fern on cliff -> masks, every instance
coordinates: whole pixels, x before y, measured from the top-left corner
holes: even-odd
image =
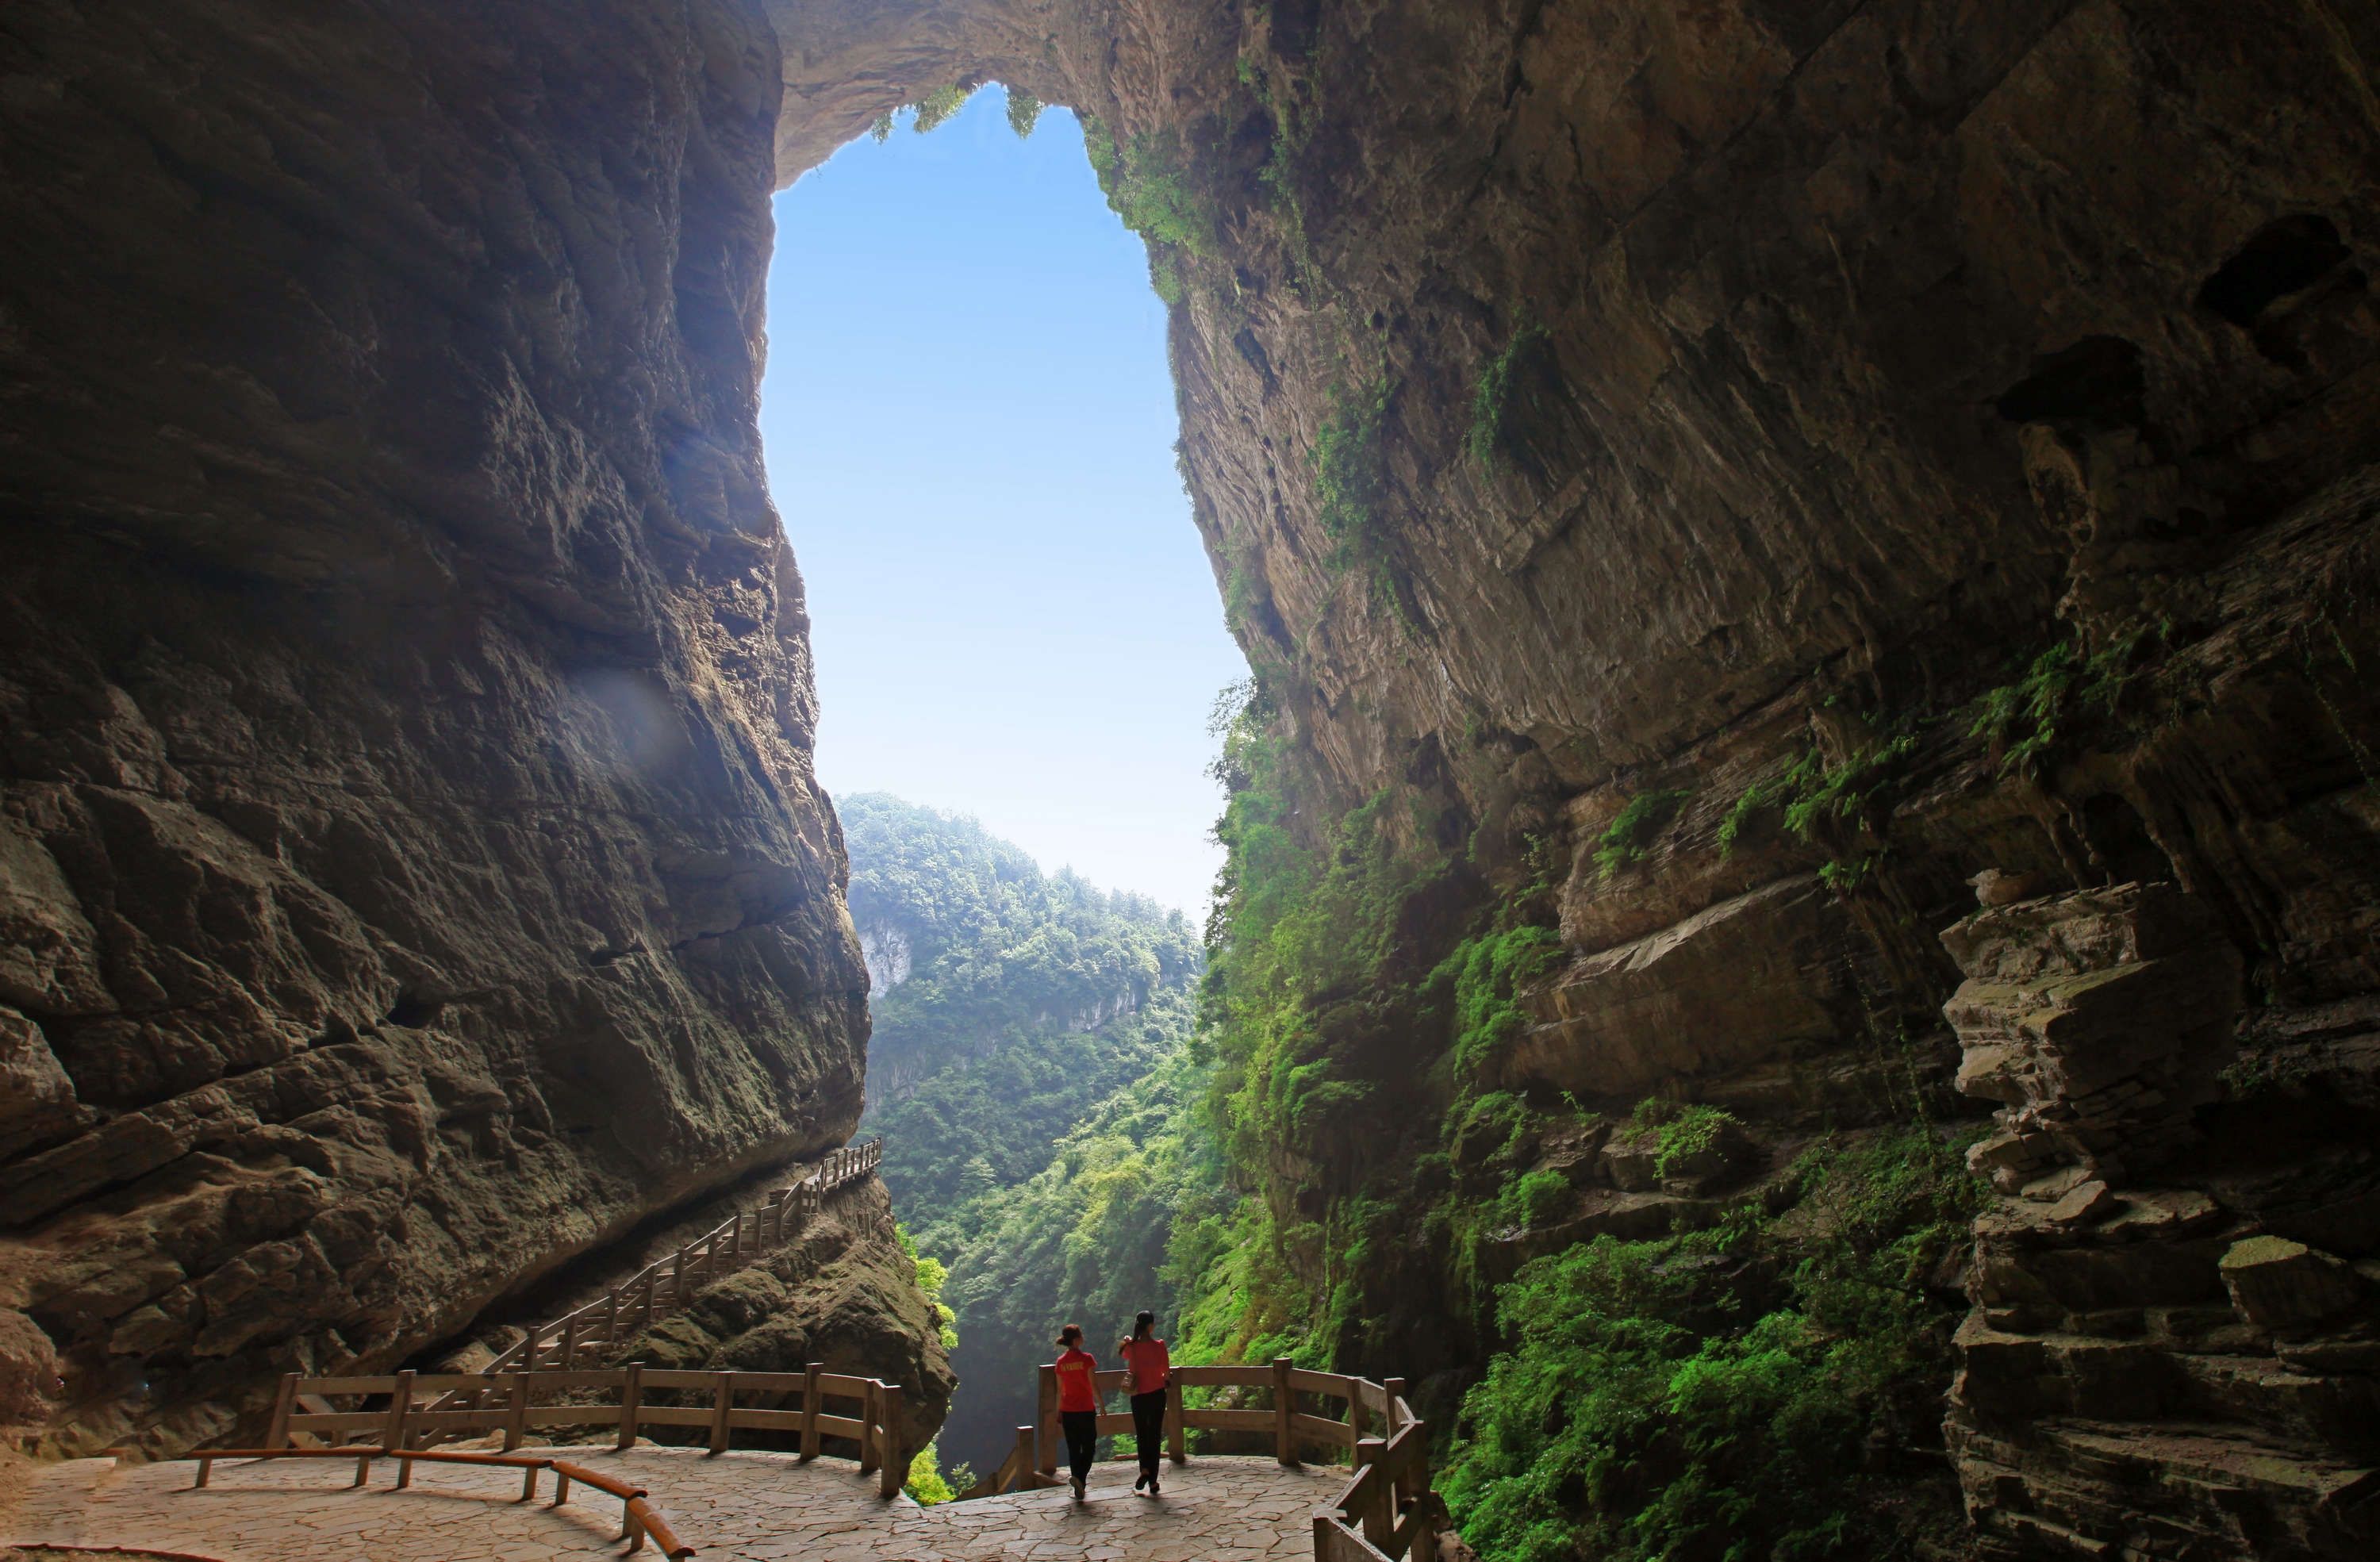
[[[1513,1348],[1496,1356],[1463,1402],[1459,1441],[1444,1488],[1467,1542],[1498,1562],[1566,1562],[1582,1556],[1632,1562],[1682,1556],[1802,1558],[1872,1551],[1884,1521],[1872,1497],[1895,1486],[1893,1469],[1868,1452],[1876,1431],[1922,1436],[1927,1428],[1896,1423],[1899,1386],[1948,1379],[1948,1319],[1926,1286],[1961,1240],[1978,1196],[1951,1146],[1921,1127],[1807,1153],[1794,1169],[1792,1207],[1780,1217],[1744,1214],[1712,1230],[1635,1243],[1606,1237],[1533,1262],[1499,1292],[1499,1320]]]

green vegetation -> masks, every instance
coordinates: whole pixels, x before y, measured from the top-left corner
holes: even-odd
[[[1464,1400],[1456,1459],[1443,1485],[1466,1541],[1499,1562],[1566,1562],[1572,1558],[1798,1558],[1883,1553],[1878,1498],[1899,1485],[1863,1457],[1872,1431],[1895,1431],[1900,1385],[1948,1381],[1948,1326],[1941,1307],[1925,1296],[1926,1280],[1960,1245],[1979,1193],[1952,1146],[1920,1128],[1805,1154],[1789,1180],[1795,1202],[1780,1217],[1747,1210],[1718,1229],[1651,1241],[1596,1241],[1533,1262],[1498,1293],[1498,1322],[1513,1349],[1499,1354]],[[1765,1281],[1765,1259],[1783,1263],[1782,1284]]]
[[[1208,1071],[1181,1047],[1149,1072],[1115,1092],[1056,1140],[1045,1165],[1021,1184],[990,1188],[936,1216],[930,1237],[953,1253],[950,1288],[965,1347],[953,1360],[966,1386],[944,1435],[989,1459],[1014,1425],[1031,1420],[1035,1363],[1049,1360],[1055,1329],[1064,1321],[1083,1324],[1094,1350],[1104,1355],[1142,1307],[1156,1310],[1171,1330],[1180,1302],[1169,1267],[1169,1244],[1178,1225],[1195,1223],[1223,1205],[1214,1144],[1198,1118]]]
[[[1177,247],[1199,257],[1213,250],[1217,207],[1213,198],[1191,183],[1178,136],[1170,129],[1157,136],[1139,135],[1122,147],[1099,120],[1085,115],[1082,119],[1087,151],[1108,203],[1132,230],[1155,244]]]
[[[1331,410],[1318,430],[1312,455],[1319,517],[1327,534],[1341,545],[1340,563],[1371,555],[1382,541],[1380,512],[1388,491],[1383,432],[1393,387],[1385,376],[1368,385],[1331,387]]]
[[[918,133],[928,133],[957,115],[975,90],[953,84],[931,91],[919,99],[879,115],[870,125],[869,135],[880,144],[888,140],[896,124],[897,115],[905,112],[912,115],[912,128]],[[1009,114],[1012,125],[1015,125],[1017,112],[1012,98]],[[1030,118],[1019,134],[1030,133]],[[1035,104],[1034,112],[1038,115],[1039,105]]]
[[[1414,632],[1419,626],[1394,569],[1394,540],[1386,517],[1390,483],[1386,454],[1387,418],[1398,386],[1383,369],[1366,382],[1332,385],[1330,412],[1323,418],[1309,454],[1320,523],[1336,546],[1327,561],[1332,571],[1360,573],[1373,604]]]
[[[1638,1126],[1657,1129],[1655,1175],[1666,1179],[1677,1164],[1701,1155],[1715,1144],[1723,1129],[1738,1120],[1726,1111],[1701,1104],[1678,1105],[1658,1099],[1648,1099],[1638,1106],[1633,1119]]]
[[[1488,1363],[1465,1399],[1424,1387],[1418,1408],[1449,1440],[1440,1468],[1465,1537],[1488,1558],[1625,1560],[1883,1555],[1915,1510],[1956,1525],[1949,1486],[1892,1464],[1892,1451],[1929,1438],[1955,1313],[1938,1294],[1978,1192],[1953,1144],[1923,1126],[1829,1139],[1710,1228],[1635,1243],[1599,1239],[1511,1269],[1513,1242],[1565,1220],[1580,1197],[1546,1144],[1578,1142],[1599,1126],[1579,1102],[1514,1080],[1511,1058],[1532,1022],[1522,998],[1563,959],[1540,859],[1560,860],[1561,842],[1534,842],[1529,863],[1489,866],[1444,802],[1415,785],[1334,802],[1283,731],[1258,684],[1227,724],[1220,774],[1232,794],[1218,833],[1230,852],[1209,938],[1196,1048],[1213,1059],[1203,1118],[1220,1161],[1212,1192],[1172,1226],[1167,1274],[1183,1300],[1176,1359],[1242,1361],[1284,1354],[1307,1366],[1413,1376]],[[1859,813],[1906,760],[1907,749],[1827,770],[1814,759],[1761,799],[1811,830]],[[1650,1139],[1656,1176],[1682,1175],[1737,1126],[1709,1105],[1647,1101],[1629,1129]],[[1674,815],[1682,796],[1648,793],[1599,843],[1624,864]]]
[[[1466,1538],[1494,1562],[1881,1556],[1956,1510],[1946,1483],[1901,1452],[1932,1437],[1955,1312],[1947,1291],[1979,1193],[1955,1141],[1923,1124],[1823,1137],[1779,1179],[1689,1206],[1672,1235],[1631,1242],[1606,1237],[1520,1263],[1579,1207],[1576,1151],[1606,1127],[1578,1101],[1534,1082],[1519,1056],[1534,1021],[1525,997],[1565,959],[1548,885],[1572,848],[1555,830],[1516,860],[1447,794],[1408,781],[1356,799],[1330,793],[1260,678],[1225,692],[1217,712],[1226,857],[1200,971],[1184,928],[1025,864],[971,826],[881,800],[852,800],[853,906],[862,929],[906,928],[915,968],[879,1005],[883,1066],[905,1081],[877,1112],[907,1114],[886,1168],[925,1251],[918,1276],[951,1309],[964,1382],[944,1446],[998,1458],[1058,1323],[1081,1322],[1102,1350],[1140,1306],[1158,1309],[1182,1362],[1269,1359],[1407,1378],[1439,1439],[1440,1479]],[[1829,766],[1807,753],[1730,808],[1730,842],[1761,809],[1806,837],[1867,824],[1906,774],[1918,741],[1912,722]],[[1713,1105],[1650,1100],[1621,1130],[1657,1177],[1698,1176],[1742,1125]],[[1636,795],[1595,843],[1606,872],[1637,860],[1686,800],[1659,789]],[[1067,1030],[1044,993],[1096,993],[1146,955],[1158,968],[1132,1012]],[[1833,866],[1854,886],[1875,855]]]
[[[1633,795],[1602,835],[1594,857],[1602,878],[1609,880],[1622,867],[1640,860],[1661,828],[1673,818],[1691,793],[1683,790],[1656,790]]]
[[[1005,111],[1008,124],[1020,139],[1029,139],[1045,106],[1040,100],[1012,89],[1008,91]]]
[[[951,1501],[976,1483],[976,1475],[965,1461],[954,1467],[946,1476],[940,1467],[939,1440],[930,1442],[913,1458],[904,1486],[905,1493],[921,1506],[932,1506]]]
[[[888,1133],[883,1176],[904,1212],[943,1210],[986,1187],[1014,1185],[1046,1165],[1051,1144],[1102,1099],[1155,1066],[1184,1035],[1202,953],[1188,920],[1130,893],[1105,894],[1066,871],[1045,877],[1026,854],[976,825],[878,793],[839,800],[852,866],[848,901],[855,923],[879,965],[908,960],[905,977],[873,999],[869,1105],[862,1131]]]
[[[904,1226],[896,1223],[895,1235],[899,1246],[914,1265],[916,1282],[936,1312],[941,1341],[946,1350],[956,1350],[959,1338],[954,1329],[955,1314],[942,1301],[941,1293],[947,1280],[947,1268],[938,1258],[921,1255],[917,1243]]]
[[[1282,72],[1274,61],[1242,55],[1236,63],[1237,79],[1256,96],[1271,123],[1268,158],[1257,176],[1272,209],[1280,215],[1294,271],[1293,282],[1310,297],[1318,293],[1318,280],[1308,240],[1299,179],[1299,164],[1315,131],[1319,113],[1314,106],[1319,92],[1319,70],[1312,64],[1302,73]],[[1257,30],[1263,30],[1262,7],[1258,7]]]
[[[2039,774],[2058,743],[2061,728],[2092,712],[2111,716],[2118,711],[2131,684],[2142,674],[2142,653],[2150,641],[2150,631],[2138,624],[2086,657],[2076,641],[2058,641],[2036,657],[2016,682],[1991,690],[1973,702],[1970,735],[1990,737],[1999,751],[2001,773]],[[2169,624],[2157,639],[2169,637]]]
[[[1836,825],[1866,826],[1880,829],[1891,799],[1918,748],[1920,721],[1911,721],[1899,735],[1860,748],[1841,764],[1828,768],[1815,748],[1806,750],[1781,773],[1752,783],[1737,797],[1716,832],[1722,858],[1730,856],[1764,809],[1780,813],[1783,825],[1804,841],[1830,837]],[[1886,854],[1880,850],[1848,859],[1832,859],[1820,866],[1821,880],[1847,895],[1864,884]]]
[[[1215,1195],[1215,1155],[1195,1115],[1207,1076],[1188,1048],[1202,951],[1185,918],[1130,894],[1103,894],[1068,873],[1044,876],[1027,855],[977,825],[877,793],[839,800],[851,864],[849,903],[881,988],[875,999],[868,1130],[888,1134],[882,1175],[905,1219],[901,1239],[940,1317],[963,1386],[942,1440],[979,1460],[997,1461],[1013,1426],[1032,1418],[1033,1373],[1059,1323],[1078,1320],[1098,1338],[1147,1305],[1171,1311],[1166,1246],[1176,1219]]]
[[[1087,152],[1109,203],[1129,227],[1147,240],[1152,287],[1170,307],[1181,304],[1186,296],[1188,260],[1212,253],[1220,209],[1213,196],[1191,182],[1178,135],[1170,129],[1156,136],[1136,135],[1128,145],[1119,145],[1104,126],[1091,115],[1081,116]]]
[[[1533,317],[1524,313],[1506,346],[1488,362],[1474,393],[1471,422],[1464,439],[1464,449],[1473,461],[1484,467],[1493,467],[1499,461],[1498,450],[1504,432],[1513,371],[1523,357],[1548,340],[1548,331]]]
[[[956,115],[971,95],[971,90],[954,85],[937,90],[910,105],[913,112],[913,129],[921,134],[931,131]]]

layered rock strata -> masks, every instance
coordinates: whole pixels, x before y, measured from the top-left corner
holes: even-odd
[[[1967,1048],[1962,1087],[2000,1101],[2001,1132],[1974,1148],[2002,1196],[1980,1217],[1949,1428],[1984,1556],[2090,1555],[2360,1557],[2380,1540],[2380,1167],[2370,1145],[2319,1132],[2304,1109],[2192,1112],[2216,1096],[2216,1069],[2237,1062],[2238,957],[2205,912],[2167,886],[2129,886],[2016,904],[1963,920],[1943,937],[1970,976],[1947,1008]]]
[[[905,95],[992,76],[1086,112],[1115,203],[1148,234],[1183,398],[1185,469],[1234,625],[1282,722],[1342,802],[1401,785],[1461,810],[1434,847],[1531,876],[1531,841],[1568,843],[1558,895],[1566,955],[1494,1083],[1609,1110],[1655,1094],[1726,1103],[1775,1139],[1942,1097],[1960,1058],[1940,1011],[1965,974],[1933,934],[1973,908],[1973,879],[2057,896],[2140,883],[2129,918],[2160,952],[2074,975],[2061,992],[2010,966],[2008,996],[1951,1016],[1986,1030],[1969,1075],[2008,1116],[1982,1162],[2026,1212],[2075,1207],[2043,1241],[2088,1246],[2187,1161],[2277,1139],[2312,1167],[2370,1141],[2380,879],[2380,711],[2371,695],[2380,497],[2380,329],[2369,291],[2380,167],[2380,36],[2366,8],[2328,4],[1730,5],[1685,10],[1613,0],[1504,9],[1129,4],[1098,12],[942,3],[844,12],[778,0],[789,94],[780,147],[790,167]],[[1978,1431],[1961,1444],[1980,1532],[2028,1556],[2124,1544],[2030,1510]],[[1401,1270],[1383,1351],[1403,1371],[1466,1370],[1449,1276]],[[2177,1442],[2062,1465],[2077,1503],[2124,1511],[2137,1472],[2216,1468]],[[1267,1144],[1281,1222],[1318,1222],[1354,1184],[1344,1168]],[[2187,1199],[2163,1226],[2134,1210],[2114,1242],[2151,1254],[2200,1229]],[[2239,1526],[2192,1542],[2226,1556],[2264,1544]],[[1582,1199],[1664,1198],[1585,1179]]]
[[[776,39],[755,10],[731,1],[446,6],[149,4],[112,12],[34,0],[0,28],[0,1411],[31,1417],[53,1448],[174,1450],[248,1426],[274,1373],[382,1370],[466,1325],[490,1302],[690,1197],[844,1140],[861,1109],[867,976],[842,903],[843,849],[808,756],[813,708],[801,584],[763,486],[754,416],[780,68]]]

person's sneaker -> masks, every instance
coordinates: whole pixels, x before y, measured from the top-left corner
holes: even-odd
[[[1073,1497],[1077,1504],[1086,1501],[1086,1483],[1080,1479],[1072,1480]]]
[[[1139,1492],[1149,1483],[1150,1478],[1145,1471],[1136,1478],[1134,1483],[1134,1491]]]
[[[1160,1495],[1160,1484],[1156,1478],[1152,1477],[1148,1483],[1147,1495],[1153,1498]]]

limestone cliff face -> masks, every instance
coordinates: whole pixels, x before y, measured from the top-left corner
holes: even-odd
[[[800,582],[763,487],[754,416],[780,63],[766,20],[730,1],[462,6],[153,4],[111,11],[35,0],[0,29],[0,1322],[12,1420],[36,1389],[61,1445],[176,1447],[227,1433],[276,1371],[379,1370],[465,1325],[487,1302],[685,1198],[845,1138],[861,1109],[867,976],[841,901],[842,843],[808,753],[814,711]]]
[[[1480,842],[1566,840],[1562,970],[1541,988],[1504,1083],[1614,1106],[1657,1092],[1727,1103],[1764,1133],[1859,1118],[1876,1036],[1909,1035],[1945,1091],[1960,1059],[1940,1009],[1971,974],[1936,934],[1993,902],[2169,884],[2201,942],[2173,990],[2128,974],[2122,991],[2190,1035],[2104,1037],[2122,1065],[2094,1087],[2050,1081],[2004,1114],[2056,1108],[2072,1144],[2013,1119],[1982,1162],[2008,1205],[1980,1229],[1971,1341],[1990,1348],[1949,1407],[1979,1542],[1997,1556],[2248,1554],[2274,1535],[2328,1556],[2371,1544],[2360,1493],[2371,1225],[2380,706],[2372,698],[2380,333],[2369,293],[2380,177],[2380,24],[2368,6],[2049,0],[2009,5],[1590,1],[1528,6],[928,4],[854,8],[773,0],[789,87],[779,152],[788,173],[901,97],[992,77],[1086,112],[1117,205],[1151,237],[1152,275],[1171,300],[1187,472],[1233,624],[1290,727],[1348,797],[1399,781],[1463,804]],[[1277,1199],[1317,1219],[1330,1168],[1282,1160]],[[1989,1106],[2017,1088],[1970,1036],[1961,1083]],[[2264,1240],[2305,1249],[2223,1267],[2228,1245]],[[2070,1169],[2102,1192],[2052,1221]]]

